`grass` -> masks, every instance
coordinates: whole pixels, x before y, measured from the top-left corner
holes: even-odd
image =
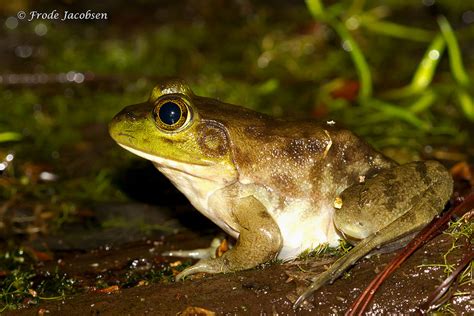
[[[9,251],[0,254],[0,269],[1,273],[0,280],[0,312],[7,310],[15,309],[33,304],[38,304],[47,300],[60,300],[76,292],[75,285],[75,281],[64,274],[56,272],[40,275],[33,264],[34,260],[28,253],[21,249]]]
[[[462,217],[455,221],[450,222],[448,228],[443,233],[451,237],[452,242],[451,246],[446,253],[443,254],[443,262],[436,264],[423,264],[418,267],[438,267],[443,268],[447,278],[457,267],[457,264],[451,261],[450,256],[453,252],[455,250],[461,247],[466,247],[466,243],[471,244],[473,243],[474,222],[472,222],[472,213],[468,212]],[[469,284],[473,285],[474,279],[474,262],[471,262],[460,274],[457,278],[457,287],[465,287],[469,288]],[[435,311],[440,312],[445,312],[452,315],[453,309],[450,302],[452,300],[448,300],[436,308]],[[465,296],[470,294],[470,292],[456,290],[451,296]]]
[[[465,246],[464,242],[473,243],[474,223],[467,217],[473,215],[468,212],[462,217],[455,221],[450,222],[448,227],[443,233],[451,237],[451,246],[445,254],[443,254],[443,263],[437,264],[423,264],[418,267],[443,267],[446,275],[451,274],[456,267],[454,263],[450,263],[449,257],[452,252],[456,249]],[[468,267],[466,271],[472,270],[472,267]]]
[[[411,83],[406,87],[386,92],[385,96],[402,100],[413,95],[421,95],[419,100],[414,102],[410,109],[396,104],[390,104],[386,101],[378,100],[372,96],[373,86],[371,71],[365,56],[349,30],[347,28],[348,22],[352,19],[359,21],[359,15],[365,16],[367,27],[367,17],[370,22],[378,19],[374,17],[369,18],[370,12],[353,12],[351,16],[338,17],[331,13],[331,7],[326,9],[320,0],[307,0],[306,4],[313,17],[317,20],[326,23],[336,31],[352,59],[357,72],[359,81],[361,85],[358,98],[361,105],[370,107],[376,111],[380,111],[384,116],[405,121],[415,127],[427,130],[433,128],[431,124],[417,117],[418,113],[428,108],[437,101],[437,94],[429,93],[429,100],[424,92],[428,89],[437,89],[431,86],[433,78],[436,73],[438,64],[443,54],[446,45],[448,48],[451,73],[455,81],[460,109],[468,120],[474,121],[474,104],[471,94],[466,90],[470,82],[466,69],[463,64],[458,42],[456,36],[447,19],[443,15],[438,18],[440,30],[437,35],[430,36],[429,32],[393,23],[377,23],[373,28],[384,34],[403,38],[406,33],[405,40],[416,40],[432,38],[431,42],[414,75]],[[365,1],[355,1],[360,3],[359,7],[361,11]],[[333,7],[339,8],[340,4],[334,4]],[[412,37],[414,33],[416,38]]]
[[[305,251],[298,256],[299,259],[304,259],[317,257],[332,256],[342,256],[348,253],[353,246],[346,241],[341,238],[337,247],[330,247],[329,244],[325,243],[319,245],[313,249],[309,249]]]
[[[352,60],[361,87],[357,98],[360,107],[354,107],[348,102],[336,100],[323,94],[323,102],[333,107],[333,113],[360,135],[364,136],[376,147],[384,151],[390,152],[390,148],[406,148],[413,153],[420,152],[426,143],[436,144],[443,139],[452,146],[461,146],[469,141],[469,132],[459,129],[459,123],[450,115],[446,115],[452,103],[457,103],[462,120],[473,121],[474,105],[471,88],[468,88],[470,80],[463,62],[457,37],[447,19],[441,15],[438,19],[439,30],[424,30],[391,22],[382,21],[384,6],[365,9],[366,1],[355,1],[352,6],[345,7],[340,2],[326,8],[320,0],[307,0],[306,4],[314,19],[325,24],[334,29]],[[372,73],[377,70],[370,67],[367,61],[371,56],[364,52],[355,39],[371,36],[361,31],[363,25],[366,32],[375,32],[379,35],[401,38],[407,41],[430,42],[419,62],[414,72],[410,83],[398,88],[386,89],[374,95],[373,90],[374,83]],[[449,59],[451,81],[441,84],[436,79],[441,76],[446,77],[446,70],[439,67],[443,57]],[[382,126],[386,124],[390,125],[390,129],[382,129],[378,132],[376,125]],[[392,157],[401,162],[407,161],[402,158]],[[377,21],[376,25],[368,27],[373,21]]]
[[[10,142],[17,141],[21,140],[22,137],[21,134],[14,132],[0,132],[0,143],[5,142]]]
[[[0,313],[8,310],[12,310],[42,303],[52,300],[60,300],[75,294],[92,290],[106,289],[113,285],[119,288],[127,288],[161,282],[167,283],[174,281],[174,276],[190,265],[191,261],[168,263],[160,263],[148,262],[144,259],[136,259],[129,262],[128,266],[113,270],[104,271],[97,275],[93,284],[82,277],[81,283],[56,269],[54,272],[39,272],[37,262],[28,252],[21,249],[0,253]]]
[[[343,23],[333,14],[327,12],[320,0],[306,0],[307,7],[314,18],[328,24],[335,29],[343,42],[343,47],[349,52],[352,59],[357,70],[361,86],[359,94],[359,100],[364,101],[371,97],[373,88],[372,77],[369,66],[361,49]]]

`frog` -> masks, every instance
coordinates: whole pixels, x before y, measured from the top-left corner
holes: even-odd
[[[293,304],[296,309],[318,289],[327,283],[331,283],[360,259],[380,247],[401,243],[421,229],[443,210],[452,193],[453,181],[447,169],[439,162],[431,160],[399,164],[384,155],[348,129],[338,127],[334,121],[319,122],[309,119],[278,118],[211,98],[195,95],[187,83],[179,78],[168,78],[158,83],[153,89],[147,101],[125,107],[109,123],[109,133],[118,145],[136,155],[151,161],[190,202],[196,209],[236,240],[235,246],[219,257],[203,258],[177,275],[176,281],[197,273],[228,273],[251,269],[276,259],[291,261],[306,251],[324,244],[333,247],[337,247],[342,239],[355,246],[325,271],[312,279],[311,284]]]

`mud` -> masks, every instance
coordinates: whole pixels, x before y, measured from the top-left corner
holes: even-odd
[[[350,270],[350,274],[323,288],[315,293],[313,300],[295,312],[292,308],[292,302],[296,297],[296,289],[304,287],[304,280],[288,281],[288,274],[308,270],[308,276],[323,271],[325,265],[317,265],[318,262],[328,263],[328,258],[311,258],[297,264],[293,263],[275,263],[253,270],[223,275],[199,275],[183,282],[160,283],[121,289],[107,294],[92,290],[61,301],[48,302],[32,308],[8,312],[4,315],[35,315],[43,313],[50,315],[141,315],[145,314],[160,315],[175,315],[189,307],[199,307],[224,315],[256,314],[303,315],[343,314],[352,302],[375,275],[394,257],[395,253],[378,255],[364,259]],[[443,256],[453,244],[451,238],[446,235],[440,235],[415,253],[381,287],[368,311],[372,314],[403,313],[415,313],[417,308],[446,276],[442,267],[428,267],[419,265],[443,263]],[[200,235],[189,232],[152,240],[145,240],[128,244],[122,247],[114,247],[73,254],[63,254],[61,269],[70,275],[82,278],[85,282],[104,271],[126,267],[132,260],[153,261],[173,261],[173,258],[166,259],[157,255],[163,250],[172,248],[203,247],[209,242],[210,235]],[[459,315],[474,313],[472,287],[468,284],[457,289],[466,294],[457,296],[451,303],[451,308]],[[456,249],[448,256],[449,262],[455,265],[468,250],[469,244],[464,242],[463,246]]]

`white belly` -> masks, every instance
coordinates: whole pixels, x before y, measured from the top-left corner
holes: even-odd
[[[293,259],[306,250],[312,250],[322,244],[327,244],[332,247],[338,246],[341,237],[338,233],[333,223],[333,215],[334,209],[330,206],[322,206],[317,209],[311,209],[310,201],[295,201],[290,203],[284,210],[273,215],[280,229],[283,239],[283,246],[278,256],[280,260],[288,260]]]
[[[292,199],[278,196],[272,190],[251,184],[241,185],[240,191],[243,196],[252,194],[263,204],[274,219],[279,227],[283,242],[282,249],[278,255],[278,259],[285,260],[293,259],[306,250],[310,250],[314,249],[322,244],[327,244],[332,247],[338,247],[341,236],[336,229],[333,223],[334,209],[332,205],[324,204],[307,199]]]

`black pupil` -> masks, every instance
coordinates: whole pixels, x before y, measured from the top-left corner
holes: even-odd
[[[180,107],[176,104],[172,102],[167,102],[160,107],[159,112],[159,117],[162,122],[168,125],[172,125],[179,121],[182,115]]]

